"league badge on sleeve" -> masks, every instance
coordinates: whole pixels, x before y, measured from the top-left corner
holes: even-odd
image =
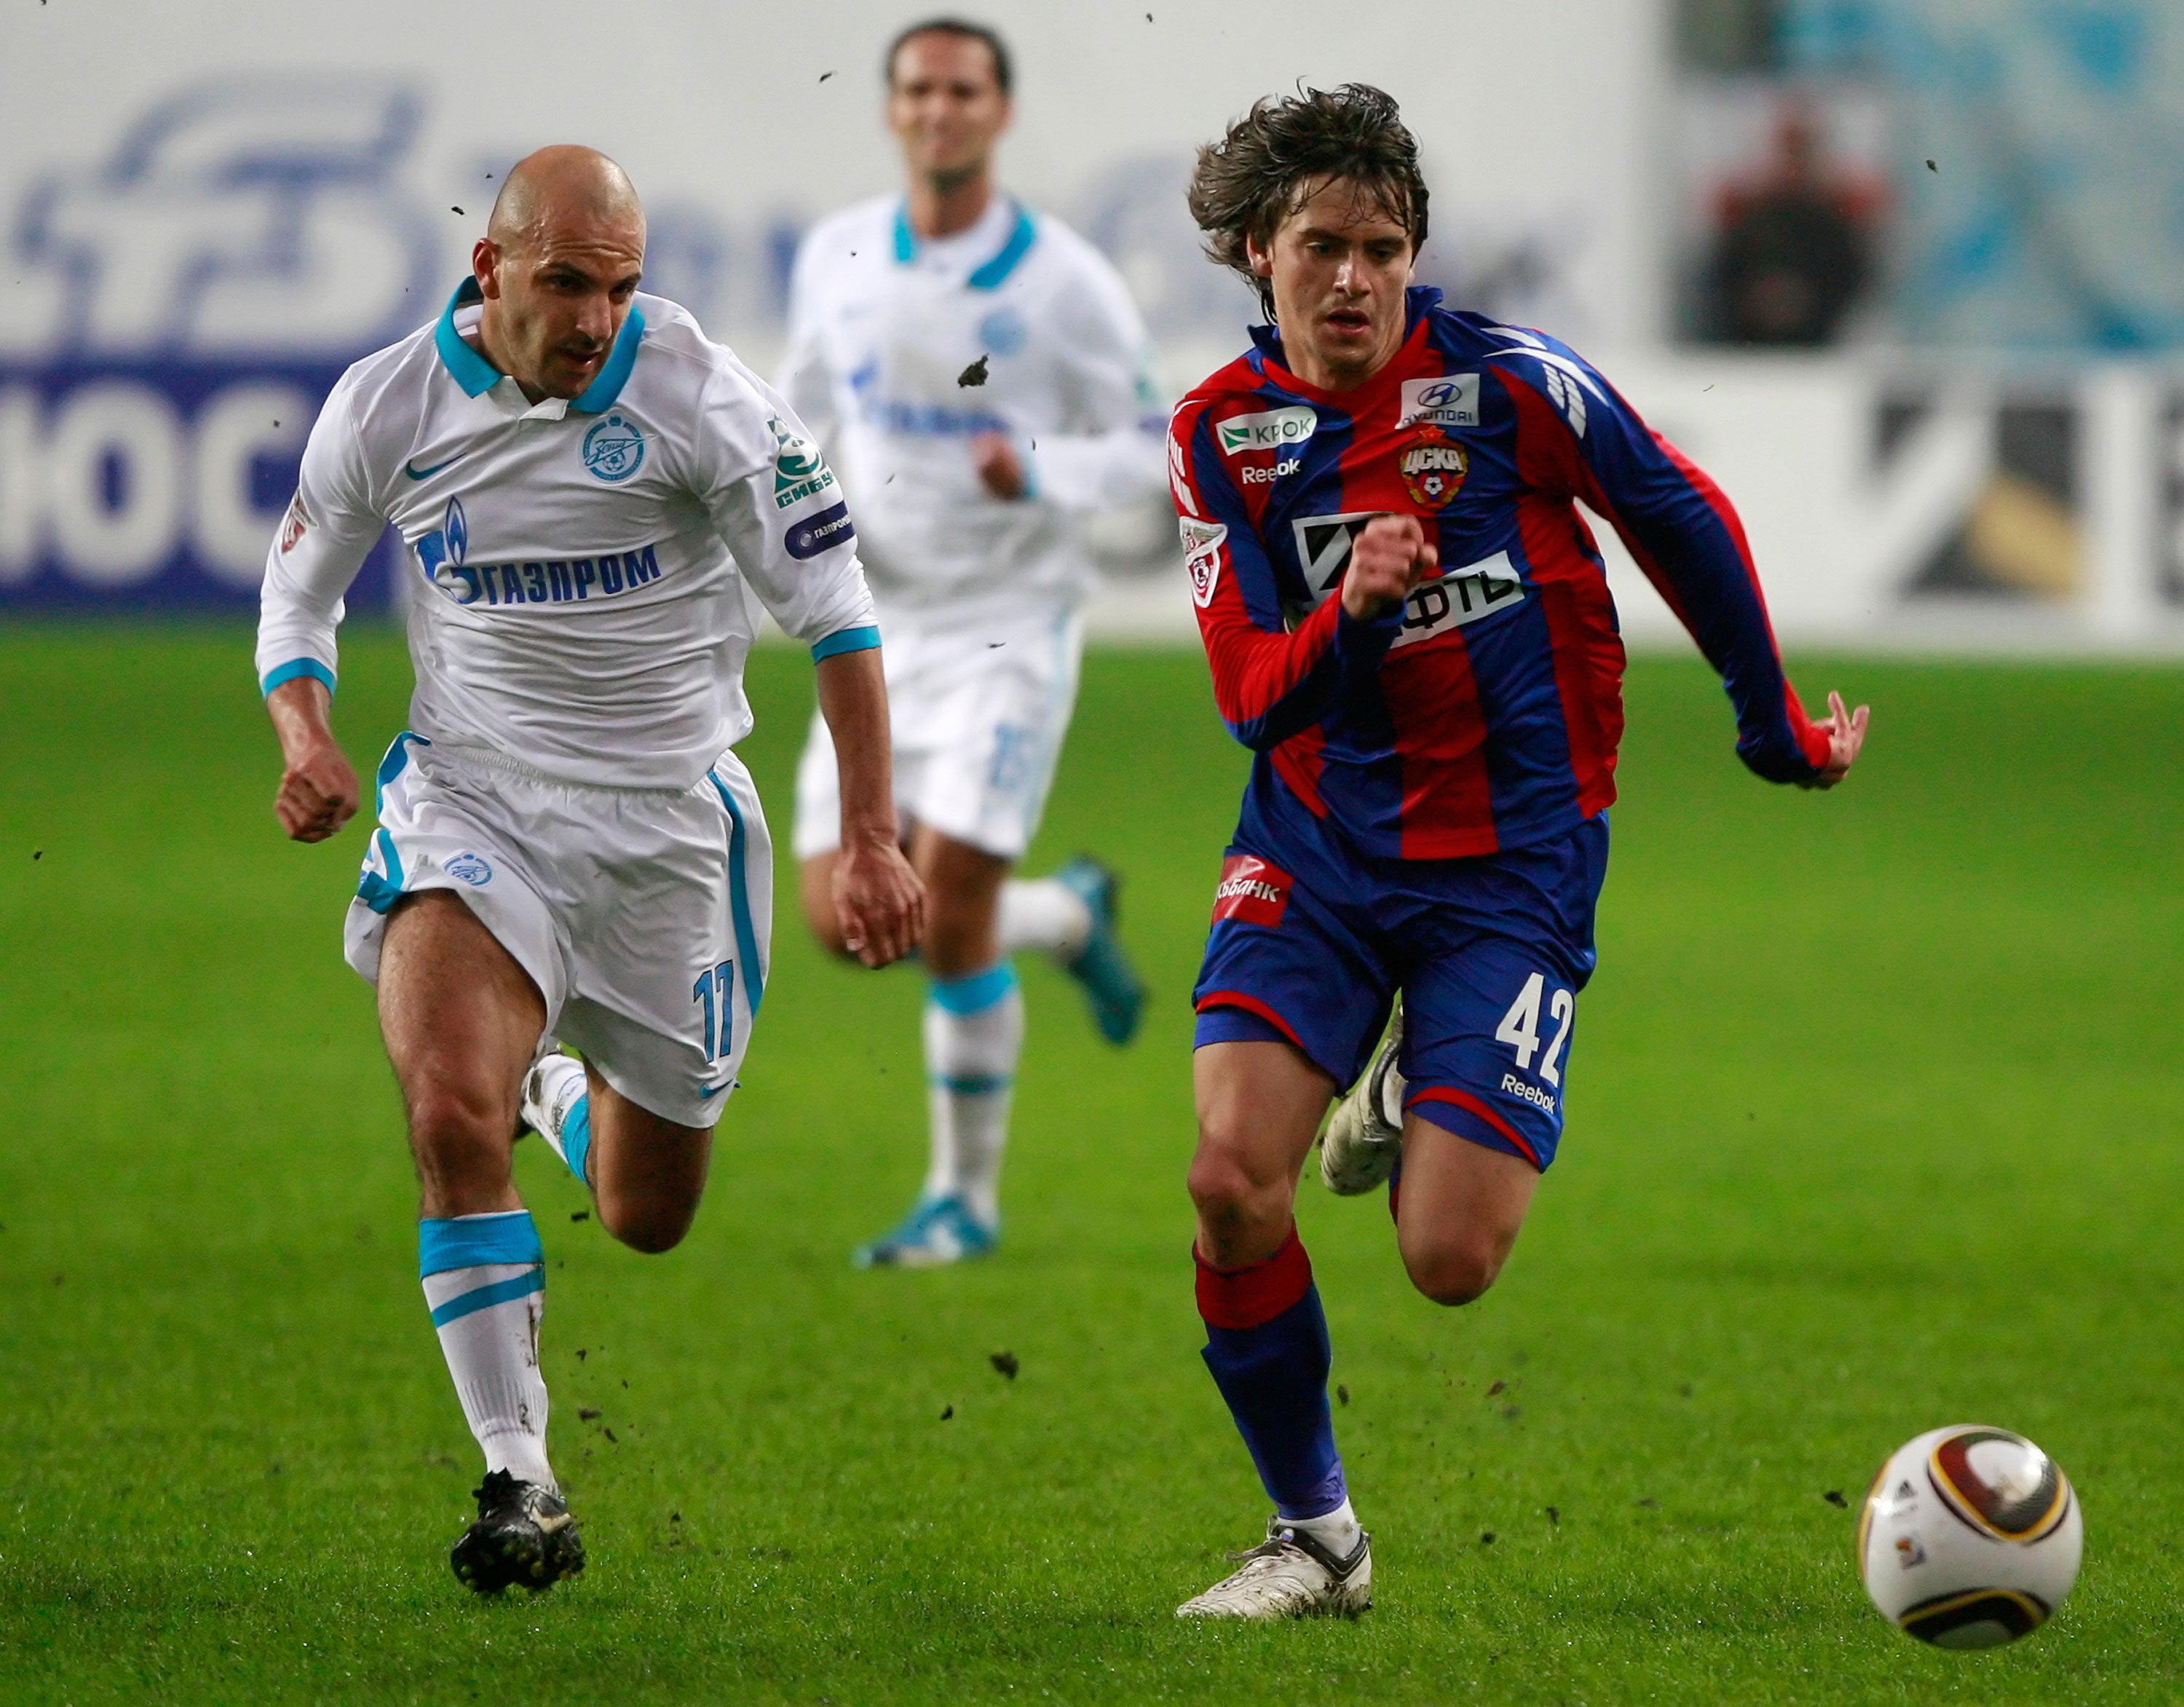
[[[1179,518],[1179,532],[1187,553],[1186,563],[1195,604],[1201,609],[1212,603],[1220,568],[1220,553],[1227,536],[1226,525],[1190,517]]]
[[[284,557],[293,549],[313,524],[299,490],[295,494],[283,518],[278,537],[278,550]]]
[[[1468,475],[1468,458],[1462,447],[1451,440],[1440,427],[1429,423],[1419,425],[1398,453],[1398,470],[1412,498],[1424,509],[1438,510],[1455,498]]]

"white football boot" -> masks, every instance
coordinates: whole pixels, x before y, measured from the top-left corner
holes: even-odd
[[[1370,1536],[1362,1532],[1347,1559],[1339,1559],[1308,1534],[1288,1526],[1278,1515],[1269,1520],[1267,1539],[1256,1548],[1229,1556],[1241,1568],[1176,1609],[1179,1618],[1234,1618],[1267,1621],[1317,1615],[1357,1616],[1371,1605]]]
[[[1321,1142],[1320,1174],[1326,1188],[1339,1195],[1360,1195],[1386,1182],[1400,1157],[1406,1083],[1397,1067],[1403,1027],[1402,1005],[1398,995],[1387,1033],[1363,1076],[1336,1106]]]
[[[565,1135],[565,1124],[577,1099],[588,1093],[588,1075],[582,1063],[557,1051],[540,1057],[526,1076],[522,1084],[520,1118],[524,1126],[540,1134],[565,1165],[570,1165]]]

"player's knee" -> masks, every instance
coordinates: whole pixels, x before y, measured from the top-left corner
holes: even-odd
[[[1248,1209],[1256,1194],[1254,1181],[1235,1156],[1223,1150],[1201,1145],[1190,1165],[1186,1184],[1190,1196],[1201,1215],[1216,1220],[1240,1214]]]
[[[1499,1272],[1507,1251],[1496,1241],[1473,1234],[1427,1243],[1418,1248],[1405,1248],[1403,1254],[1406,1269],[1414,1286],[1426,1298],[1446,1307],[1459,1307],[1474,1301],[1491,1287]]]
[[[665,1254],[681,1243],[694,1220],[694,1207],[653,1204],[636,1204],[616,1203],[603,1195],[598,1201],[601,1221],[611,1236],[633,1250],[648,1254]]]
[[[1286,1174],[1279,1169],[1269,1172],[1248,1146],[1211,1128],[1204,1128],[1187,1177],[1187,1187],[1203,1222],[1212,1226],[1234,1226],[1278,1220],[1286,1226],[1291,1208],[1292,1192]]]
[[[516,1115],[505,1098],[486,1095],[465,1087],[436,1085],[414,1090],[405,1100],[413,1148],[421,1165],[429,1168],[460,1168],[472,1164],[479,1158],[502,1155],[513,1138]]]

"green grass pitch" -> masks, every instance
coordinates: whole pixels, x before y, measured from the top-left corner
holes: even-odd
[[[10,1703],[884,1701],[2114,1702],[2183,1696],[2179,1013],[2184,674],[2172,670],[1803,663],[1808,698],[1836,684],[1876,706],[1867,759],[1839,795],[1769,790],[1736,765],[1721,693],[1696,662],[1638,663],[1596,976],[1574,1042],[1570,1132],[1504,1279],[1478,1306],[1444,1313],[1407,1291],[1382,1200],[1300,1202],[1334,1334],[1341,1443],[1377,1551],[1379,1605],[1357,1624],[1199,1629],[1171,1616],[1261,1525],[1264,1502],[1198,1357],[1182,1176],[1191,1141],[1186,997],[1245,760],[1217,727],[1195,654],[1096,652],[1035,865],[1095,848],[1127,871],[1126,927],[1156,991],[1145,1037],[1126,1055],[1097,1043],[1063,979],[1027,967],[1031,1024],[998,1258],[956,1272],[857,1274],[845,1254],[904,1209],[922,1166],[917,977],[825,965],[784,909],[766,1005],[694,1233],[676,1254],[644,1259],[610,1243],[539,1143],[517,1165],[547,1241],[554,1449],[591,1544],[588,1577],[543,1598],[476,1603],[445,1567],[478,1471],[415,1280],[412,1181],[365,987],[340,963],[339,926],[365,828],[315,850],[284,842],[268,809],[276,769],[240,633],[20,627],[0,634],[0,1699]],[[2059,1620],[2014,1649],[1958,1656],[1919,1649],[1869,1611],[1850,1558],[1854,1509],[1882,1455],[1922,1427],[1956,1420],[2017,1426],[2058,1455],[2085,1498],[2088,1562]],[[810,666],[782,649],[753,660],[760,729],[744,748],[784,837]],[[348,643],[338,723],[361,771],[400,724],[408,667],[391,636]]]

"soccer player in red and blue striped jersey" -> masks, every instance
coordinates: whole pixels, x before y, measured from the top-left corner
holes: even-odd
[[[1864,741],[1866,709],[1809,720],[1784,672],[1742,526],[1719,488],[1641,420],[1599,373],[1553,338],[1452,310],[1408,280],[1428,221],[1415,143],[1384,93],[1356,85],[1262,103],[1201,155],[1190,204],[1214,255],[1252,278],[1271,316],[1249,352],[1192,392],[1173,419],[1169,471],[1220,714],[1256,758],[1219,887],[1195,1004],[1197,1287],[1209,1365],[1277,1509],[1264,1543],[1180,1613],[1265,1618],[1369,1605],[1371,1551],[1351,1506],[1327,1405],[1328,1331],[1292,1215],[1296,1180],[1332,1097],[1357,1081],[1329,1126],[1321,1170],[1332,1187],[1354,1193],[1389,1179],[1399,1248],[1413,1284],[1440,1304],[1468,1303],[1495,1279],[1558,1142],[1577,997],[1590,976],[1622,715],[1623,648],[1602,560],[1580,504],[1613,528],[1721,675],[1736,717],[1738,756],[1763,779],[1826,788],[1845,776]]]

